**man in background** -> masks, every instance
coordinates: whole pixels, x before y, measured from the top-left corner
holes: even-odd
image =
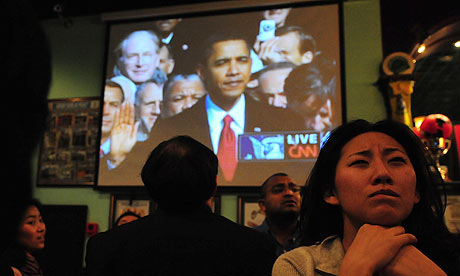
[[[156,70],[159,64],[159,40],[157,36],[153,31],[141,30],[130,33],[125,39],[124,38],[115,50],[117,61],[116,67],[114,71],[115,75],[123,75],[138,85],[152,78]]]
[[[170,44],[174,37],[174,30],[178,23],[179,24],[182,19],[180,18],[170,18],[172,19],[167,19],[159,20],[155,21],[155,30],[161,38],[161,42],[164,44]]]
[[[163,99],[163,92],[161,86],[152,80],[150,80],[140,85],[136,93],[135,104],[136,120],[140,122],[137,134],[137,141],[145,141],[149,136],[151,130],[161,113],[160,107],[162,103]]]
[[[277,28],[274,38],[262,43],[256,51],[264,64],[268,64],[276,62],[285,62],[287,61],[293,63],[298,66],[302,64],[307,64],[312,62],[316,54],[316,42],[312,36],[304,32],[301,27],[295,26],[285,26]]]
[[[269,235],[276,245],[276,256],[300,246],[299,216],[301,203],[302,200],[299,187],[286,173],[275,173],[266,179],[261,188],[261,197],[259,201],[259,205],[261,209],[265,214],[266,218],[262,224],[254,229]]]
[[[281,62],[279,63],[272,63],[267,66],[263,69],[258,72],[258,91],[261,98],[265,100],[268,104],[276,107],[287,108],[287,100],[284,91],[284,86],[285,80],[288,76],[291,71],[297,66],[290,62]]]
[[[175,61],[173,55],[171,46],[166,44],[162,44],[159,51],[159,67],[166,77],[165,81],[167,80],[169,75],[173,72],[175,65]]]
[[[332,111],[333,110],[334,96],[333,91],[329,85],[324,85],[323,80],[323,76],[318,69],[310,64],[305,64],[297,67],[290,72],[289,76],[285,79],[284,92],[287,98],[288,107],[296,112],[303,117],[305,129],[317,131],[323,133],[323,134],[331,130],[339,124]]]
[[[171,77],[165,84],[163,88],[162,118],[166,118],[171,117],[182,112],[182,111],[191,107],[200,99],[206,95],[206,91],[203,83],[197,74],[178,74]]]
[[[216,155],[207,147],[188,136],[178,136],[161,143],[153,150],[142,168],[141,176],[145,187],[152,199],[157,203],[159,211],[124,225],[96,235],[88,240],[86,255],[87,275],[204,275],[269,275],[275,259],[273,245],[265,235],[212,213],[209,203],[217,188],[218,161]]]
[[[263,11],[263,18],[266,20],[274,20],[277,28],[285,26],[286,20],[290,12],[291,8],[284,8],[280,9],[272,9]]]
[[[122,104],[124,100],[124,94],[121,86],[117,83],[110,80],[107,80],[105,84],[104,93],[103,115],[102,119],[101,130],[100,155],[100,158],[110,153],[110,140],[112,129],[119,114],[120,109]]]

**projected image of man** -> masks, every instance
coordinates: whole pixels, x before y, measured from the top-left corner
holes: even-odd
[[[141,85],[138,89],[136,93],[136,102],[135,100],[136,108],[136,118],[140,123],[137,135],[137,141],[144,141],[147,139],[152,128],[159,117],[161,112],[160,108],[163,98],[163,94],[161,86],[153,81],[148,81]]]
[[[270,105],[278,107],[287,108],[287,100],[284,91],[284,83],[289,74],[296,65],[292,63],[288,62],[281,62],[279,63],[273,63],[265,67],[265,68],[258,72],[258,91],[262,99],[264,99]]]
[[[116,117],[124,100],[124,96],[121,85],[109,80],[105,83],[104,96],[103,115],[101,129],[100,157],[107,155],[110,151],[110,140],[112,129],[115,123]]]
[[[313,37],[303,31],[303,29],[297,26],[284,26],[277,29],[274,38],[262,43],[257,51],[258,55],[265,64],[288,61],[293,63],[296,65],[307,64],[312,62],[316,54],[316,43]]]
[[[218,155],[223,178],[228,182],[233,182],[237,167],[238,136],[245,132],[294,130],[301,128],[300,117],[290,111],[268,106],[266,103],[260,103],[244,93],[251,76],[251,62],[250,51],[247,43],[240,35],[228,30],[210,37],[203,51],[201,62],[198,68],[198,73],[206,86],[207,96],[185,111],[169,119],[159,121],[158,128],[155,132],[161,134],[170,132],[170,136],[180,134],[186,134],[196,138],[211,148]]]
[[[117,65],[115,69],[115,75],[121,74],[132,80],[137,85],[142,83],[152,78],[159,62],[159,41],[157,35],[151,31],[142,30],[133,32],[126,37],[120,44],[116,50],[117,58]]]
[[[211,37],[203,50],[202,60],[198,72],[204,83],[208,94],[191,107],[172,117],[164,119],[158,119],[151,131],[150,138],[143,143],[137,143],[119,169],[130,168],[135,169],[141,166],[139,160],[145,160],[144,155],[161,141],[177,135],[189,135],[212,149],[218,155],[220,168],[219,181],[224,185],[237,181],[245,181],[245,175],[254,170],[254,166],[262,166],[258,164],[238,164],[238,136],[246,132],[276,132],[303,129],[303,123],[299,115],[289,110],[270,106],[268,104],[259,102],[244,93],[251,74],[251,60],[249,54],[249,48],[245,40],[232,32],[223,32]]]
[[[200,99],[207,94],[202,81],[197,74],[178,74],[171,77],[165,84],[163,88],[163,101],[161,109],[162,109],[161,114],[162,118],[167,118],[178,114],[184,110],[191,107]]]

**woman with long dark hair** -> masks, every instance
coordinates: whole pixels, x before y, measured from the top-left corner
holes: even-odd
[[[357,120],[338,127],[332,132],[323,146],[305,187],[301,213],[303,240],[303,246],[280,256],[274,265],[273,275],[339,275],[460,275],[460,237],[449,232],[443,220],[445,207],[440,192],[443,182],[438,172],[434,168],[423,144],[408,126],[398,122],[386,120],[373,124],[363,120]]]

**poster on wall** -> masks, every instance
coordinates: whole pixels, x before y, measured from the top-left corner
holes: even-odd
[[[260,209],[259,204],[260,197],[255,195],[243,195],[238,197],[238,223],[248,227],[253,228],[261,225],[265,219],[265,213]]]
[[[111,197],[110,207],[109,222],[109,228],[116,226],[117,222],[121,215],[125,214],[127,212],[131,212],[138,215],[139,217],[143,217],[150,214],[154,212],[157,208],[156,204],[150,199],[148,195],[142,194],[143,195],[137,194],[112,194]]]
[[[96,173],[97,153],[99,130],[100,100],[97,96],[87,98],[75,98],[57,99],[49,100],[48,105],[49,110],[47,127],[42,138],[40,148],[37,186],[77,186],[94,185]]]

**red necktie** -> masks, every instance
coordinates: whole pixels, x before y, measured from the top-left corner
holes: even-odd
[[[235,135],[231,128],[230,129],[230,124],[233,120],[231,116],[227,115],[224,119],[224,126],[222,130],[219,143],[217,156],[219,161],[220,166],[222,170],[225,181],[232,181],[233,179],[237,164],[236,153],[236,140]]]

